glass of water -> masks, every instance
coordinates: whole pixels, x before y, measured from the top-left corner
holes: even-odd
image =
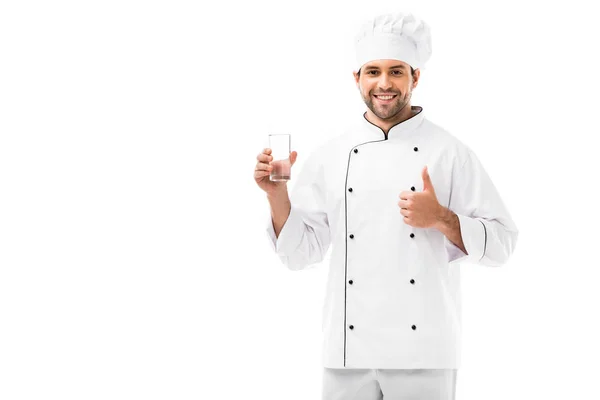
[[[270,174],[270,181],[289,181],[291,178],[291,164],[289,159],[291,151],[291,134],[269,134],[269,147],[271,150],[271,155],[273,158],[270,164],[273,167]]]

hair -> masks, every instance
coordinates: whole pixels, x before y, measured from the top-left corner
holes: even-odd
[[[413,76],[414,78],[415,69],[411,66],[410,65],[411,72],[411,76]],[[360,78],[361,70],[359,67],[358,73],[358,77]]]

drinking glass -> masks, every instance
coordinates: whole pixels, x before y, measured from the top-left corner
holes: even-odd
[[[270,181],[289,181],[291,178],[291,164],[289,159],[291,151],[291,134],[269,134],[269,147],[271,150],[271,155],[273,158],[270,164],[273,167],[270,173]]]

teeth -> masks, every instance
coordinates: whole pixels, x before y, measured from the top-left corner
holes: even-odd
[[[376,97],[384,100],[388,100],[393,98],[395,96],[376,96]]]

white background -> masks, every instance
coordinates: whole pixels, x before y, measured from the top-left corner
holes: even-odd
[[[433,37],[433,55],[413,96],[413,105],[423,105],[429,119],[447,129],[475,151],[495,183],[521,232],[515,253],[500,269],[463,264],[463,364],[458,375],[457,400],[494,399],[600,398],[598,385],[600,277],[598,256],[598,109],[597,14],[582,2],[516,1],[489,2],[407,1],[216,1],[118,1],[4,1],[0,7],[0,399],[321,399],[321,319],[327,264],[297,273],[287,270],[268,245],[265,229],[269,216],[267,199],[252,179],[257,155],[267,144],[267,133],[290,133],[298,157],[289,186],[312,150],[337,133],[341,125],[366,109],[353,82],[353,37],[360,21],[383,12],[412,11],[430,24]]]

